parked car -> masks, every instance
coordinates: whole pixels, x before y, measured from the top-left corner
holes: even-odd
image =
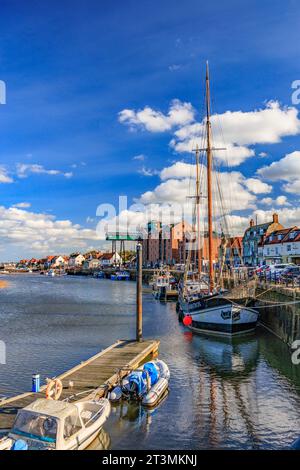
[[[279,274],[283,273],[283,271],[291,267],[295,267],[297,266],[292,263],[289,263],[285,264],[281,263],[283,264],[277,264],[271,265],[269,266],[269,270],[272,274],[273,273],[275,272]]]
[[[281,277],[284,280],[290,280],[299,279],[300,281],[300,266],[292,265],[294,266],[289,266],[282,272]]]

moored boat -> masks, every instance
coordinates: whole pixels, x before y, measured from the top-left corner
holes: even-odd
[[[111,280],[116,280],[121,281],[126,280],[130,280],[130,273],[127,271],[117,271],[116,273],[111,275]]]
[[[156,299],[160,300],[164,300],[164,301],[172,299],[179,297],[178,296],[177,284],[175,278],[166,270],[162,270],[155,274],[152,283],[153,295]]]
[[[16,418],[12,429],[8,435],[7,440],[13,450],[16,443],[23,442],[23,449],[28,448],[28,450],[83,450],[95,439],[103,425],[109,416],[111,409],[110,402],[106,399],[82,401],[72,404],[63,401],[59,401],[44,399],[39,399],[19,411]],[[5,447],[5,439],[1,444]]]
[[[116,403],[124,399],[131,401],[139,401],[143,406],[152,407],[156,405],[165,395],[168,389],[169,385],[170,372],[166,363],[161,360],[154,360],[146,363],[141,367],[136,370],[132,371],[125,377],[119,383],[110,393],[109,397],[112,403]]]
[[[198,270],[197,279],[188,280],[187,270],[191,260],[191,252],[189,252],[183,284],[180,290],[178,306],[179,317],[188,328],[197,333],[208,332],[218,334],[239,334],[255,329],[258,318],[258,312],[253,308],[247,305],[239,304],[230,298],[230,292],[224,291],[222,284],[224,261],[222,259],[219,268],[219,279],[217,280],[214,266],[213,227],[213,208],[217,205],[213,198],[212,188],[213,184],[213,173],[216,173],[213,160],[213,150],[226,150],[222,148],[217,149],[212,146],[212,137],[210,107],[210,84],[208,63],[206,69],[206,86],[205,103],[206,113],[204,125],[205,131],[205,144],[203,150],[206,154],[206,183],[205,181],[207,206],[206,210],[208,247],[208,262],[205,275],[202,271],[202,255],[200,235],[200,201],[203,196],[200,190],[200,148],[196,146],[196,195],[192,196],[196,203],[193,217],[197,219],[197,225],[194,219],[194,230],[197,235],[196,239],[197,247],[196,257]],[[220,181],[217,176],[216,187],[220,195],[219,211],[224,209],[220,185]],[[219,213],[218,224],[226,224],[226,214],[224,210],[221,221]],[[222,244],[226,246],[226,237],[222,231]]]

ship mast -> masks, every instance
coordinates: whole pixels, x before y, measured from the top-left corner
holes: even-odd
[[[207,156],[207,188],[208,210],[208,240],[209,262],[209,282],[210,292],[213,292],[214,286],[213,254],[213,237],[212,214],[212,157],[211,134],[210,109],[210,89],[209,70],[208,61],[206,64],[206,128],[207,146],[206,150]]]
[[[202,271],[201,252],[201,248],[200,227],[200,197],[201,199],[200,190],[200,178],[199,159],[200,151],[198,145],[197,146],[195,151],[196,157],[196,197],[197,219],[197,240],[198,262],[198,277],[200,281],[201,269]]]

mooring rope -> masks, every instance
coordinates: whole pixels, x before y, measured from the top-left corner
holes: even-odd
[[[275,303],[274,304],[271,302],[273,301],[263,300],[263,302],[264,302],[272,303],[273,304],[272,305],[257,306],[249,307],[237,303],[230,299],[227,299],[231,304],[239,308],[243,308],[255,310],[260,309],[273,308],[278,306],[291,305],[300,304],[300,300],[287,302],[283,302]],[[190,312],[186,315],[192,316],[196,315],[201,314],[201,310],[197,312]],[[224,305],[224,308],[226,308],[226,305]],[[202,309],[205,310],[207,309]]]

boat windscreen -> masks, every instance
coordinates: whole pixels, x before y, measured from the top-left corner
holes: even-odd
[[[37,439],[46,442],[55,442],[57,434],[57,422],[56,418],[45,415],[34,413],[30,411],[23,410],[18,413],[12,431],[13,434],[21,435],[33,439]]]

